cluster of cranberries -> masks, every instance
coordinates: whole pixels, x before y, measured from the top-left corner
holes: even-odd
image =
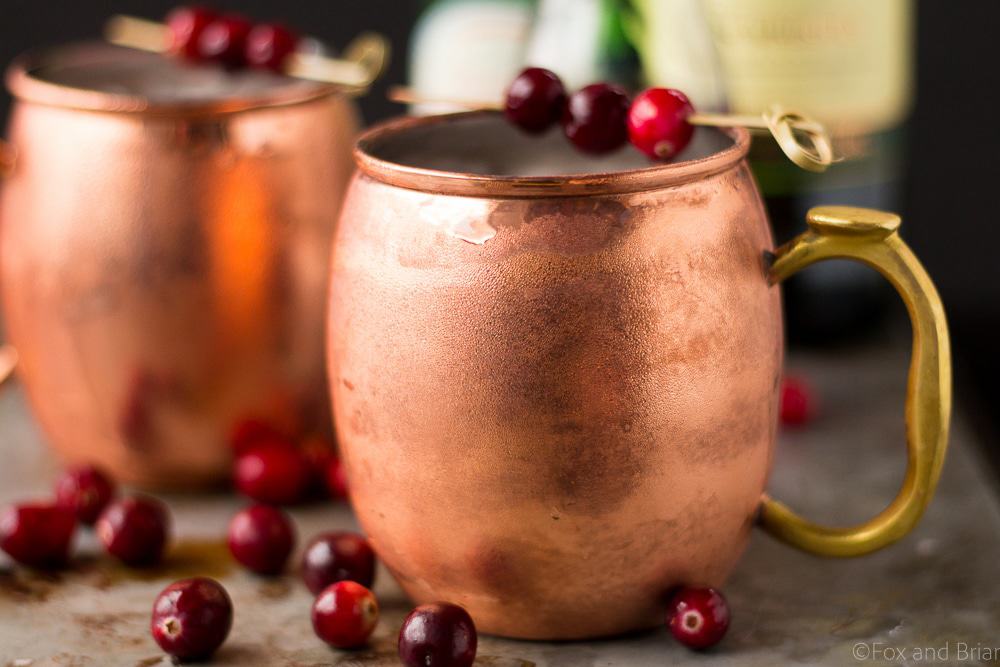
[[[56,569],[68,563],[77,524],[93,525],[97,536],[107,553],[129,566],[138,567],[153,565],[161,560],[168,540],[170,519],[166,506],[155,499],[137,496],[115,499],[116,487],[106,475],[93,466],[80,466],[67,471],[57,480],[54,500],[17,504],[7,508],[0,516],[0,548],[19,564],[40,569]]]
[[[194,6],[177,8],[168,14],[165,21],[170,35],[169,52],[196,62],[216,62],[232,69],[250,67],[281,72],[288,57],[296,51],[299,41],[298,35],[283,25],[274,23],[255,24],[239,14],[219,14],[209,9]]]
[[[593,83],[568,96],[559,76],[546,69],[533,67],[522,71],[507,90],[504,108],[507,119],[528,133],[542,133],[559,122],[567,139],[583,152],[601,154],[616,150],[628,141],[652,159],[670,160],[686,147],[692,137],[694,128],[688,119],[695,111],[688,98],[678,90],[663,88],[647,89],[630,101],[624,89],[610,83]]]
[[[234,455],[233,479],[237,490],[243,495],[256,501],[271,505],[291,505],[317,495],[327,495],[336,499],[347,498],[347,486],[342,465],[332,444],[320,436],[298,438],[262,419],[249,418],[238,423],[229,438]]]

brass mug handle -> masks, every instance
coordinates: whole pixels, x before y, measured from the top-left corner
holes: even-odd
[[[845,528],[834,528],[814,524],[799,516],[783,504],[766,496],[762,500],[759,520],[763,528],[778,539],[813,554],[838,557],[858,556],[874,552],[902,538],[916,525],[934,493],[945,457],[951,406],[951,366],[948,329],[942,303],[930,278],[914,254],[899,236],[900,217],[892,213],[862,208],[831,206],[811,209],[807,214],[808,230],[777,250],[770,272],[770,284],[779,282],[814,262],[830,258],[847,258],[860,261],[876,269],[893,284],[907,306],[913,329],[913,345],[905,407],[908,461],[904,482],[896,498],[879,515],[862,524]]]
[[[0,385],[4,384],[7,380],[11,378],[18,362],[18,357],[17,350],[12,346],[8,344],[0,343]],[[0,179],[4,179],[10,176],[13,172],[16,161],[16,153],[11,145],[5,141],[0,140]]]

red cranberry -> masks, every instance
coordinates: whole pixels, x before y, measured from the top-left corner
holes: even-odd
[[[294,547],[295,539],[294,529],[288,516],[279,509],[265,505],[253,505],[239,512],[231,521],[228,531],[228,546],[234,558],[248,569],[260,575],[275,575],[282,571]]]
[[[335,458],[329,464],[326,470],[326,481],[328,490],[331,496],[336,499],[347,499],[349,492],[345,469],[342,462],[339,458]]]
[[[379,608],[374,594],[367,588],[353,581],[340,581],[326,588],[316,599],[312,608],[312,620],[314,631],[320,639],[337,648],[352,648],[364,645],[374,629],[379,615]]]
[[[59,505],[73,510],[81,523],[89,525],[93,524],[115,494],[115,485],[101,470],[93,466],[82,466],[66,470],[56,482],[56,500]]]
[[[230,68],[238,68],[246,65],[245,55],[246,41],[252,25],[246,18],[235,14],[229,14],[218,18],[206,26],[203,30],[198,41],[198,57],[204,60],[216,61]]]
[[[24,565],[40,569],[48,569],[57,568],[65,564],[68,558],[76,526],[75,512],[70,508],[57,505],[36,503],[11,506],[4,510],[0,517],[0,548],[16,561]]]
[[[292,448],[292,443],[282,431],[269,422],[255,418],[246,418],[236,423],[229,436],[229,443],[233,453],[237,456],[247,453],[254,447],[261,444],[284,444]]]
[[[286,26],[279,24],[261,24],[253,27],[246,39],[246,61],[249,66],[257,68],[269,69],[279,73],[283,72],[285,62],[289,56],[295,52],[299,41],[298,36]]]
[[[780,399],[780,418],[784,424],[792,426],[800,426],[809,422],[814,414],[814,403],[811,390],[806,382],[798,378],[792,377],[787,377],[782,380]]]
[[[339,581],[350,580],[370,588],[374,580],[375,572],[375,558],[374,553],[365,538],[358,534],[347,532],[332,532],[318,535],[311,540],[303,554],[301,566],[303,580],[313,594],[317,594],[330,585]]]
[[[686,120],[695,111],[685,94],[675,89],[659,88],[651,88],[638,95],[632,103],[628,113],[627,126],[629,137],[634,146],[653,159],[668,160],[674,157],[688,145],[693,135],[694,127]]]
[[[541,133],[559,121],[566,106],[567,98],[563,84],[556,74],[544,68],[532,67],[523,70],[511,84],[506,93],[505,114],[510,121],[529,133]]]
[[[594,154],[600,154],[613,151],[621,147],[626,141],[628,137],[626,122],[629,106],[628,96],[620,87],[605,83],[596,83],[585,87],[570,96],[562,118],[563,129],[566,136],[581,151]]]
[[[685,587],[675,593],[671,602],[667,621],[670,629],[675,638],[687,647],[694,649],[706,649],[718,643],[725,635],[730,623],[730,611],[727,601],[720,592],[712,588],[697,588]]]
[[[307,437],[300,445],[299,449],[310,470],[310,494],[319,497],[328,495],[326,475],[330,466],[337,458],[336,452],[331,443],[324,438],[319,436]]]
[[[237,489],[246,496],[259,502],[275,505],[291,504],[301,500],[308,489],[311,472],[302,454],[296,449],[278,444],[258,445],[247,453],[237,458],[234,475]]]
[[[113,502],[103,511],[96,524],[96,533],[108,553],[130,566],[146,566],[158,563],[163,556],[168,538],[170,518],[166,506],[158,500],[141,497],[130,497]]]
[[[167,15],[165,22],[169,30],[170,38],[169,52],[176,54],[189,59],[199,59],[201,55],[199,49],[199,41],[203,32],[207,26],[217,19],[217,14],[209,9],[194,6],[176,8]]]
[[[151,623],[151,634],[163,651],[180,660],[200,660],[209,658],[226,640],[232,626],[233,608],[229,595],[221,584],[211,578],[199,577],[175,582],[164,589],[154,601]]]
[[[440,602],[420,606],[414,609],[404,621],[399,635],[398,648],[400,658],[406,667],[467,667],[472,665],[475,659],[477,647],[477,632],[473,621],[465,609],[453,604]]]

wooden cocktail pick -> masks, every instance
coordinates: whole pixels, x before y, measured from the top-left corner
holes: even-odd
[[[197,13],[205,10],[181,9],[190,14],[184,24],[173,19],[177,12],[168,17],[169,24],[126,15],[114,15],[105,23],[104,36],[107,41],[117,45],[151,52],[169,54],[195,61],[218,61],[233,67],[254,67],[276,71],[294,77],[340,85],[350,92],[364,93],[384,71],[389,61],[390,48],[386,39],[379,34],[367,32],[360,35],[348,45],[342,58],[334,58],[302,49],[303,42],[277,23],[253,27],[245,19],[222,17],[215,26],[198,20]],[[216,30],[219,38],[211,41],[214,52],[200,51],[197,40],[205,30]],[[227,52],[227,29],[239,35],[248,46]],[[261,44],[260,48],[254,51],[253,44]]]

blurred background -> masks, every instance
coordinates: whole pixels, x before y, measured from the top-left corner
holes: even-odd
[[[905,214],[904,234],[940,288],[952,326],[958,404],[965,408],[1000,470],[998,387],[1000,352],[994,342],[1000,329],[1000,272],[995,256],[1000,230],[992,201],[1000,175],[995,153],[1000,147],[1000,126],[995,120],[1000,76],[991,65],[1000,3],[975,1],[831,0],[827,2],[692,0],[440,0],[338,0],[333,2],[285,3],[272,0],[221,0],[212,4],[263,20],[278,18],[339,48],[364,29],[386,34],[395,51],[389,72],[360,104],[368,124],[405,111],[385,98],[386,85],[409,82],[427,94],[494,99],[525,62],[557,69],[571,87],[611,78],[634,87],[649,82],[685,89],[700,108],[755,111],[774,99],[819,116],[835,131],[838,152],[849,159],[821,177],[796,171],[763,139],[755,146],[754,163],[780,241],[798,231],[805,208],[824,201],[895,209]],[[789,338],[793,346],[836,347],[906,328],[902,307],[873,272],[856,266],[829,264],[812,268],[787,290]],[[28,48],[99,36],[104,18],[117,12],[159,19],[174,6],[170,0],[74,1],[5,0],[6,18],[0,28],[0,57],[5,63]],[[5,92],[2,113],[5,118],[10,104]]]

